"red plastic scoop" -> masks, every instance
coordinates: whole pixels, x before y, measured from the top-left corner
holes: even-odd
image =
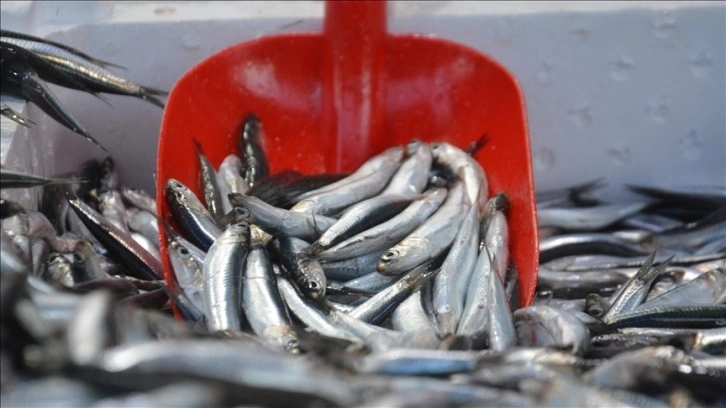
[[[532,300],[536,283],[538,259],[538,246],[530,151],[524,100],[516,79],[496,61],[474,50],[452,42],[415,35],[391,35],[386,33],[386,2],[328,1],[325,7],[324,32],[270,36],[232,46],[202,61],[185,74],[172,89],[163,117],[159,143],[157,170],[157,204],[161,220],[169,216],[163,193],[166,180],[172,176],[199,193],[198,178],[199,166],[192,138],[199,141],[211,162],[217,167],[226,155],[236,151],[238,134],[244,117],[248,112],[255,112],[261,120],[266,137],[264,142],[272,173],[290,168],[305,173],[353,171],[365,160],[393,145],[404,144],[414,138],[430,141],[445,141],[463,148],[486,133],[490,140],[475,156],[486,171],[491,193],[505,192],[512,201],[509,219],[511,255],[519,271],[522,303],[528,305]],[[172,272],[168,259],[165,236],[161,227],[161,250],[167,282],[171,282]]]

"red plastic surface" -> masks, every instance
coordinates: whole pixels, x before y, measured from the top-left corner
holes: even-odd
[[[160,218],[169,220],[169,214],[163,194],[165,181],[173,176],[201,196],[198,180],[199,166],[192,140],[198,140],[212,163],[217,167],[226,155],[235,152],[242,120],[249,111],[259,115],[266,136],[264,142],[272,172],[293,169],[307,174],[355,170],[363,161],[393,145],[406,143],[414,137],[427,141],[446,141],[462,148],[486,133],[490,141],[475,156],[486,171],[490,193],[505,192],[511,199],[509,219],[511,255],[518,269],[523,305],[530,304],[534,296],[538,263],[538,246],[531,160],[524,97],[516,79],[499,63],[475,50],[452,42],[413,35],[390,35],[385,32],[385,2],[328,1],[326,5],[326,19],[323,34],[291,34],[266,37],[232,46],[202,61],[187,72],[173,87],[164,112],[159,142],[157,170],[157,202]],[[162,255],[166,281],[171,282],[173,272],[168,259],[164,229],[160,227]]]

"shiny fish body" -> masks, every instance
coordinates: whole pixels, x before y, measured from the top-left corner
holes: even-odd
[[[381,291],[352,310],[349,315],[363,321],[375,324],[380,323],[387,318],[390,314],[401,302],[407,298],[418,288],[436,274],[439,270],[432,270],[430,264],[424,264],[412,270],[399,279],[396,283]]]
[[[445,201],[435,213],[399,243],[387,251],[381,258],[376,268],[380,273],[388,275],[398,275],[436,257],[448,248],[454,240],[470,206],[462,183],[456,183],[450,190]]]
[[[290,324],[284,304],[277,288],[277,284],[267,250],[253,242],[242,277],[242,304],[245,314],[254,333],[266,342],[290,353],[299,353],[299,342],[295,333]]]
[[[205,251],[209,250],[214,241],[222,232],[216,224],[212,217],[199,200],[188,188],[178,181],[174,179],[169,179],[166,184],[165,195],[169,206],[169,210],[172,216],[181,229],[186,238],[201,249]]]
[[[159,238],[158,221],[157,217],[152,213],[132,207],[126,209],[126,217],[128,221],[128,226],[130,230],[140,233],[149,240],[155,243],[157,247]]]
[[[3,168],[0,171],[0,179],[1,181],[0,188],[4,189],[19,188],[25,188],[49,185],[52,184],[71,184],[84,182],[82,179],[72,178],[47,178],[23,173]]]
[[[593,231],[601,229],[639,212],[647,206],[647,203],[639,203],[619,204],[608,204],[584,208],[546,208],[538,210],[537,214],[538,224],[539,227],[555,227],[565,229],[583,231]]]
[[[336,222],[324,231],[316,241],[312,244],[311,249],[316,253],[329,248],[359,233],[388,220],[398,214],[411,203],[411,199],[403,195],[383,194],[352,205],[342,213]]]
[[[269,233],[273,235],[283,234],[311,241],[318,238],[322,233],[337,222],[336,219],[316,214],[310,214],[290,211],[278,208],[266,203],[258,198],[253,196],[249,196],[233,193],[230,196],[231,205],[245,207],[250,213],[250,221]]]
[[[179,286],[186,296],[199,311],[205,312],[204,299],[204,274],[203,270],[204,262],[200,262],[192,255],[191,250],[178,241],[170,241],[168,247],[169,258],[174,272],[174,275]]]
[[[249,186],[254,186],[255,183],[265,177],[269,174],[269,166],[263,149],[264,137],[262,126],[259,119],[255,114],[252,113],[247,115],[243,123],[238,142],[238,150],[244,165],[245,174],[244,178]]]
[[[299,295],[291,283],[284,278],[278,276],[277,283],[279,291],[285,303],[293,314],[299,319],[308,327],[317,332],[327,336],[357,342],[361,341],[360,338],[334,325],[324,313],[304,299]]]
[[[291,274],[304,294],[309,298],[316,301],[322,301],[325,295],[327,280],[323,268],[316,260],[303,252],[310,246],[304,241],[290,237],[278,237],[279,254],[281,262],[286,271]]]
[[[435,188],[424,192],[419,199],[415,200],[401,212],[390,219],[343,241],[317,255],[318,259],[329,261],[345,259],[389,248],[397,243],[414,230],[438,209],[445,200],[447,193],[444,188]]]
[[[634,276],[625,283],[618,295],[614,297],[612,303],[602,319],[607,322],[620,313],[632,311],[644,301],[647,295],[649,289],[655,279],[667,266],[667,262],[652,269],[652,264],[655,254],[653,253],[649,259]]]
[[[327,185],[325,191],[310,196],[297,202],[290,211],[328,215],[335,214],[353,204],[374,196],[383,190],[390,179],[399,167],[402,154],[402,148],[397,149],[390,149],[382,154],[369,160],[371,164],[362,177],[358,173],[363,167],[343,180],[348,180],[338,187],[331,189]]]
[[[359,181],[359,180],[376,174],[382,169],[397,168],[399,163],[403,157],[404,153],[403,147],[399,146],[394,146],[371,158],[365,162],[353,173],[342,179],[315,190],[302,194],[297,198],[299,203],[310,198],[338,190],[342,187],[348,186],[352,183]]]
[[[240,275],[244,272],[249,250],[250,234],[249,226],[245,221],[228,227],[219,237],[210,248],[204,260],[203,274],[204,310],[208,326],[211,331],[219,331],[223,330],[240,331]]]
[[[559,349],[570,349],[573,354],[580,355],[589,349],[590,339],[589,332],[583,323],[569,312],[552,308],[548,306],[531,306],[523,309],[516,310],[513,314],[519,344],[526,347],[536,346],[543,347],[553,346]]]
[[[483,169],[475,159],[462,150],[448,143],[432,143],[432,150],[433,158],[435,163],[445,168],[463,183],[469,203],[477,206],[478,211],[482,211],[488,199],[488,181]]]
[[[127,234],[117,228],[73,194],[70,190],[66,190],[66,195],[70,205],[86,227],[90,230],[94,237],[108,250],[110,255],[120,263],[125,266],[130,275],[142,279],[156,280],[163,275],[161,262],[137,243]]]
[[[466,289],[477,261],[479,242],[479,223],[476,206],[472,206],[463,222],[448,254],[442,265],[441,270],[433,280],[433,306],[439,335],[455,334],[462,314]]]
[[[202,150],[201,145],[195,141],[195,147],[200,165],[199,182],[203,193],[204,201],[206,207],[213,219],[218,220],[224,213],[221,193],[220,188],[217,182],[217,174],[213,166]]]
[[[387,187],[381,193],[381,195],[398,195],[406,197],[415,197],[421,193],[426,186],[428,181],[428,175],[433,159],[430,145],[417,140],[412,140],[406,147],[406,158],[391,179]]]
[[[65,50],[46,44],[27,40],[3,37],[3,40],[33,51],[42,58],[60,69],[72,78],[80,83],[88,89],[97,92],[136,96],[148,101],[162,108],[164,104],[156,98],[166,94],[166,92],[140,85],[116,75],[105,69]],[[60,85],[76,89],[83,89],[76,86],[71,82],[65,82]]]
[[[419,348],[435,348],[439,345],[439,340],[436,334],[436,328],[423,306],[422,299],[422,290],[418,290],[412,294],[399,305],[393,312],[391,319],[393,327],[396,331],[415,334]]]
[[[460,322],[456,333],[474,338],[481,338],[489,331],[490,317],[488,310],[490,305],[492,293],[490,289],[490,274],[496,274],[494,267],[488,254],[488,251],[485,246],[479,254],[469,280]]]
[[[704,273],[692,280],[676,287],[669,291],[653,299],[648,301],[637,307],[638,311],[653,307],[686,305],[689,304],[714,304],[726,291],[726,268],[718,268],[708,272]]]
[[[481,231],[485,234],[484,243],[493,261],[495,270],[500,280],[504,282],[506,278],[507,268],[509,264],[509,231],[506,217],[502,211],[495,211],[491,219],[488,223],[487,231]]]
[[[156,214],[157,212],[156,200],[141,190],[132,189],[127,187],[122,186],[119,190],[124,200],[128,201],[132,205],[140,209],[148,212],[152,214]]]
[[[497,351],[504,350],[516,344],[516,334],[512,318],[512,314],[506,294],[504,286],[497,273],[489,273],[490,304],[486,311],[489,315],[488,324],[489,346],[492,350]],[[490,259],[491,264],[496,266],[496,261]],[[482,251],[489,255],[488,251]]]

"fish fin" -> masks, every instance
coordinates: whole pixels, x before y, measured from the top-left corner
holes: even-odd
[[[473,157],[489,142],[490,138],[487,132],[481,136],[475,140],[468,146],[463,150],[468,154]]]
[[[143,95],[139,95],[140,98],[149,102],[163,109],[165,108],[165,104],[159,99],[153,96],[149,95],[141,94]]]

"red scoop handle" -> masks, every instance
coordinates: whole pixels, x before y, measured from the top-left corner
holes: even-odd
[[[385,76],[386,1],[326,1],[325,7],[323,63],[323,85],[321,123],[323,140],[335,147],[335,152],[327,155],[328,168],[337,171],[348,170],[367,159],[372,145],[385,136]]]

